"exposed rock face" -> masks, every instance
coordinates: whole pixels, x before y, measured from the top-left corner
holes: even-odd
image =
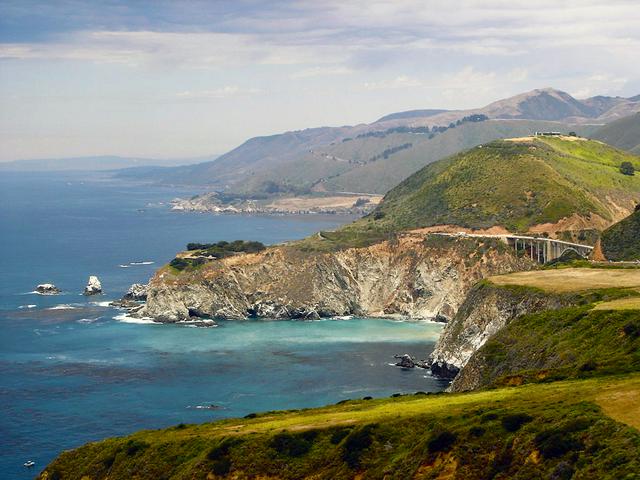
[[[37,285],[35,291],[40,294],[47,295],[56,295],[60,293],[60,289],[58,288],[54,285],[49,283],[44,283],[46,284],[41,284]]]
[[[97,276],[90,276],[87,284],[84,290],[83,295],[93,295],[102,293],[102,287],[100,282]]]
[[[404,368],[415,368],[416,364],[413,358],[408,354],[403,354],[405,355],[395,355],[394,358],[401,360],[395,364],[398,366]]]
[[[131,285],[131,286],[121,300],[126,301],[145,301],[147,298],[147,291],[148,287],[147,285],[135,283]]]
[[[455,378],[450,388],[453,391],[472,390],[480,385],[480,372],[473,371],[466,366],[473,354],[493,335],[514,319],[521,315],[564,306],[569,301],[559,296],[521,287],[513,288],[496,286],[488,282],[482,282],[472,289],[452,321],[447,324],[430,357],[432,374],[447,378]]]
[[[451,318],[462,303],[471,286],[485,276],[532,268],[530,260],[518,258],[508,249],[481,239],[433,237],[408,233],[397,239],[362,248],[356,248],[327,253],[305,253],[287,246],[270,248],[263,252],[236,256],[210,262],[194,270],[177,273],[168,267],[159,270],[150,282],[146,306],[137,314],[168,322],[184,320],[196,314],[212,318],[238,318],[255,317],[278,318],[314,318],[345,315],[378,316],[397,315],[418,318]]]

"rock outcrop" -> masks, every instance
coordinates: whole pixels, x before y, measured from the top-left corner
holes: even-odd
[[[84,290],[83,294],[88,296],[92,295],[101,294],[102,292],[102,288],[101,283],[97,276],[90,276],[87,284]]]
[[[59,288],[58,288],[54,285],[50,283],[46,283],[44,284],[40,284],[36,286],[35,292],[36,292],[43,295],[56,295],[60,293],[61,292]]]
[[[147,297],[147,292],[148,286],[143,284],[135,283],[130,286],[130,287],[121,300],[126,301],[146,301]]]
[[[497,286],[485,281],[475,286],[470,292],[453,319],[446,326],[429,359],[432,373],[441,377],[454,379],[450,388],[453,391],[470,390],[479,386],[479,372],[473,372],[466,367],[473,354],[492,336],[514,319],[522,315],[565,306],[569,300],[563,297],[524,287],[513,287]]]
[[[272,247],[261,253],[239,255],[208,262],[200,266],[179,272],[168,266],[159,270],[149,283],[147,304],[136,314],[167,322],[175,322],[195,317],[210,318],[239,318],[254,317],[277,318],[313,318],[348,315],[371,316],[403,316],[417,318],[452,318],[472,285],[485,276],[532,268],[533,264],[527,259],[519,258],[496,239],[448,238],[417,234],[404,234],[395,239],[361,248],[354,248],[331,252],[304,252],[288,246]]]

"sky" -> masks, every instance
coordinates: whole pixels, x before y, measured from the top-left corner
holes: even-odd
[[[106,155],[163,158],[192,158],[224,153],[251,137],[310,127],[368,123],[390,112],[424,108],[472,109],[534,88],[554,87],[581,98],[599,94],[629,96],[640,94],[640,2],[633,0],[590,1],[444,0],[235,1],[0,0],[0,160]]]

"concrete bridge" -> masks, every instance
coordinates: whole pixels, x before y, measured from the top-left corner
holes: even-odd
[[[447,233],[435,233],[439,235],[458,237],[487,238],[496,238],[501,240],[514,249],[517,253],[522,252],[533,260],[543,264],[558,258],[568,251],[573,251],[584,257],[588,257],[593,249],[591,246],[573,243],[549,238],[514,235],[486,235],[461,232],[455,234]]]

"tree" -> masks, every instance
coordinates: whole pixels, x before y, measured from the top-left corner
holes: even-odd
[[[569,136],[576,137],[577,137],[577,133],[575,131],[571,131],[570,133],[569,131]]]
[[[621,163],[620,168],[620,172],[625,175],[628,175],[633,176],[635,172],[635,168],[631,162],[626,161]]]

